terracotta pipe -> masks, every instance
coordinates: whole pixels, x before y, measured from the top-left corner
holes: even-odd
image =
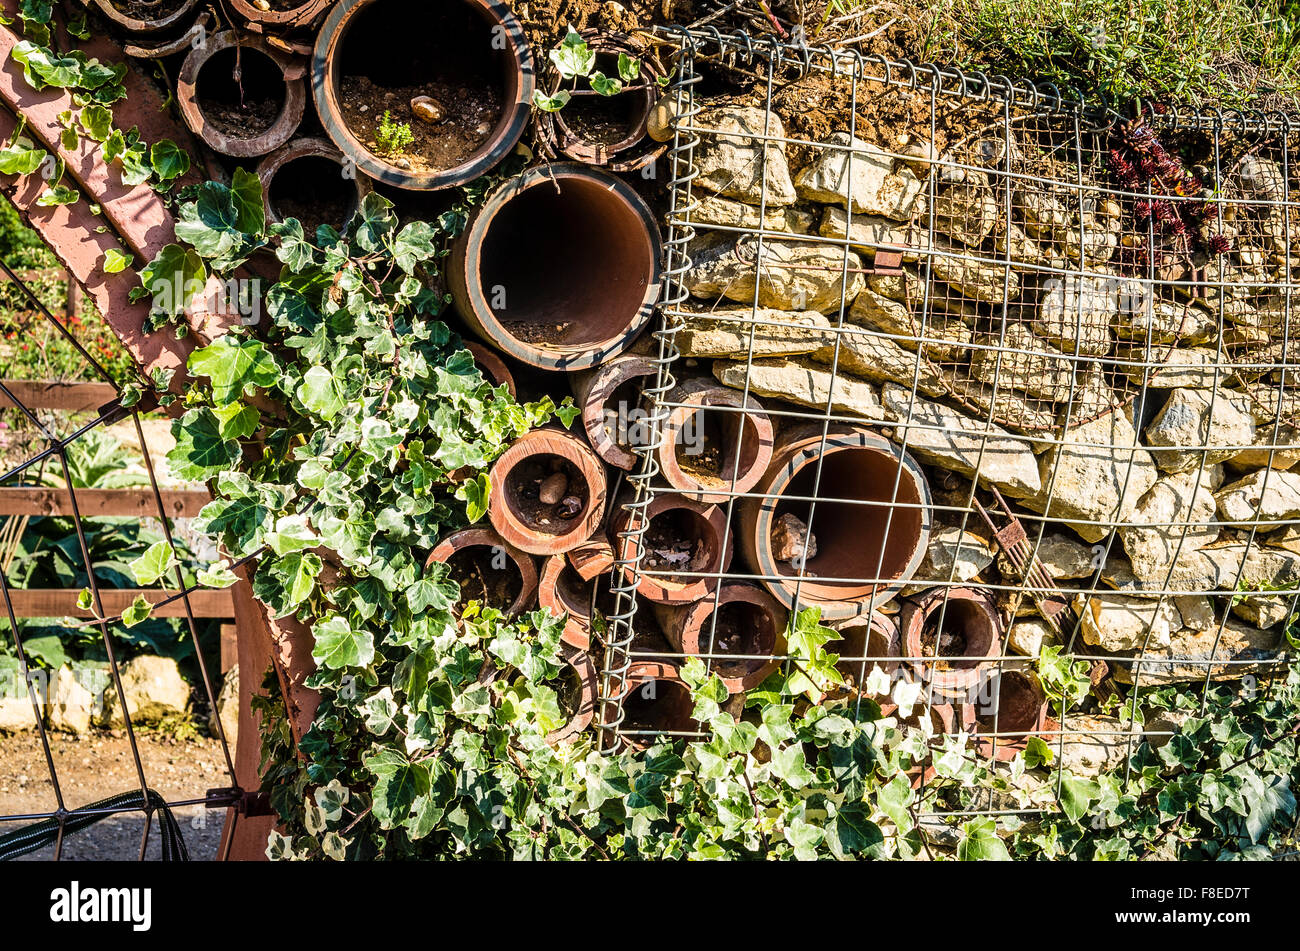
[[[900,617],[906,657],[917,658],[940,657],[938,661],[909,661],[925,681],[951,699],[962,699],[979,680],[986,657],[997,656],[1001,643],[1002,624],[995,605],[985,594],[968,588],[950,588],[938,587],[914,600],[904,601]],[[944,654],[968,659],[943,661]]]
[[[550,427],[531,431],[515,441],[495,462],[490,471],[489,520],[505,540],[529,553],[543,555],[562,553],[588,540],[603,520],[606,494],[606,476],[600,460],[581,438],[561,429]],[[546,501],[552,491],[558,496],[555,502]]]
[[[615,559],[613,548],[606,540],[595,538],[572,549],[567,553],[569,563],[580,578],[588,580],[612,570]]]
[[[739,505],[738,544],[754,573],[768,577],[762,583],[786,606],[793,609],[797,592],[800,608],[818,606],[825,620],[842,620],[869,614],[873,598],[878,605],[903,586],[921,564],[929,541],[931,519],[929,486],[923,473],[912,457],[867,428],[848,425],[830,425],[823,448],[821,428],[792,430],[778,438],[770,465],[751,491],[764,498],[747,498]],[[772,534],[787,514],[808,524],[814,487],[818,500],[812,514],[811,530],[817,553],[808,559],[802,577],[792,562],[776,560]]]
[[[595,579],[583,579],[573,568],[563,553],[549,556],[544,560],[538,586],[538,605],[555,616],[568,615],[561,640],[565,643],[583,650],[590,649],[591,598],[596,584]]]
[[[97,7],[107,18],[126,31],[137,34],[149,34],[168,30],[185,22],[199,4],[201,0],[182,0],[171,12],[153,16],[135,17],[119,9],[112,0],[94,0]]]
[[[785,636],[788,614],[785,608],[763,589],[750,584],[730,582],[722,585],[716,597],[708,596],[693,604],[681,606],[655,605],[654,610],[666,638],[678,652],[689,655],[711,655],[710,670],[721,677],[729,692],[735,693],[756,687],[780,665],[771,655],[785,654]],[[768,659],[726,659],[728,653],[744,655],[768,655]]]
[[[641,578],[636,590],[650,602],[670,605],[689,604],[711,595],[718,586],[718,575],[729,567],[733,550],[732,533],[727,531],[726,515],[719,507],[694,501],[673,493],[659,493],[644,507],[645,530],[642,536]],[[633,511],[621,505],[614,515],[610,535],[616,552],[620,552],[620,560],[632,561],[637,553],[634,538],[624,536],[633,526]]]
[[[575,400],[582,410],[582,424],[593,449],[610,465],[630,471],[637,465],[639,458],[633,450],[634,446],[645,439],[642,429],[649,416],[642,408],[641,386],[652,385],[658,372],[654,361],[642,355],[628,354],[603,363],[593,369],[571,374],[570,380]]]
[[[186,51],[191,48],[196,36],[203,36],[211,29],[212,15],[209,9],[198,14],[193,23],[188,29],[176,36],[165,36],[161,38],[148,34],[122,47],[127,56],[138,58],[159,59]]]
[[[563,686],[560,691],[561,706],[570,710],[570,716],[566,724],[547,735],[546,742],[551,745],[576,738],[590,725],[594,717],[597,699],[597,671],[588,653],[567,646],[561,649],[561,656],[569,672],[568,676],[576,679],[576,684],[570,684],[567,692]]]
[[[261,9],[248,0],[228,0],[235,12],[246,21],[255,32],[287,32],[311,27],[336,0],[304,0],[286,9]]]
[[[311,137],[303,137],[286,144],[265,157],[258,165],[257,174],[262,186],[264,202],[268,220],[276,223],[295,215],[283,215],[279,206],[283,201],[283,189],[297,187],[302,191],[302,200],[306,203],[317,203],[331,198],[342,199],[346,208],[341,220],[306,220],[301,222],[310,241],[315,234],[317,224],[327,224],[341,230],[372,189],[370,180],[353,169],[351,179],[345,174],[349,168],[343,155],[327,140]]]
[[[532,55],[522,27],[503,0],[447,0],[441,4],[418,0],[342,0],[328,15],[317,36],[313,61],[313,86],[318,114],[329,137],[370,176],[405,189],[430,190],[453,187],[476,179],[497,165],[517,145],[529,118],[534,82]],[[492,86],[499,98],[499,112],[488,120],[492,128],[471,152],[447,168],[425,171],[405,169],[372,151],[347,123],[342,98],[345,77],[367,76],[378,85],[406,90],[416,87],[435,90],[444,80],[478,89]]]
[[[289,141],[302,121],[307,97],[306,84],[299,74],[301,69],[290,56],[270,45],[263,37],[226,31],[209,37],[202,47],[190,51],[181,68],[177,82],[176,96],[182,116],[191,130],[216,151],[237,158],[248,158],[267,154]],[[208,84],[229,82],[232,101],[246,101],[246,97],[265,91],[277,81],[283,84],[279,113],[268,128],[249,127],[239,133],[216,128],[205,109],[201,94]],[[237,62],[242,78],[237,82],[234,77]],[[253,69],[261,69],[265,72],[260,79]],[[278,73],[278,80],[269,79],[271,72]]]
[[[517,397],[516,384],[512,374],[500,357],[489,348],[479,343],[472,341],[462,341],[463,346],[471,353],[477,366],[493,387],[506,386],[509,393],[512,397]]]
[[[1029,736],[1042,733],[1048,721],[1048,709],[1045,692],[1032,664],[1024,661],[1004,661],[1000,670],[990,670],[981,683],[981,702],[973,705],[979,733],[1000,735],[977,737],[981,751],[1002,760],[1009,760],[1026,747]]]
[[[671,407],[662,428],[662,437],[657,453],[663,479],[687,497],[706,502],[721,503],[753,489],[770,464],[773,448],[773,427],[757,398],[717,384],[712,379],[698,378],[685,381],[667,394],[664,402],[685,404]]]
[[[575,91],[569,103],[558,112],[535,111],[535,120],[538,146],[547,158],[565,157],[618,172],[634,171],[652,162],[666,151],[667,143],[657,143],[646,136],[647,122],[654,107],[662,71],[642,43],[627,35],[588,30],[581,33],[590,51],[596,55],[596,67],[609,77],[618,77],[619,53],[640,60],[640,75],[616,96],[608,97],[582,89]],[[547,64],[545,81],[552,94],[565,84],[557,69]]]
[[[517,591],[509,604],[487,604],[509,614],[517,614],[529,609],[538,591],[538,576],[536,564],[531,556],[505,540],[495,530],[482,526],[475,526],[452,532],[437,543],[426,564],[447,563],[462,579],[472,572],[481,580],[485,589],[489,579],[482,574],[489,571],[493,577],[507,576],[508,591]]]
[[[874,610],[870,615],[854,619],[838,626],[842,639],[826,645],[841,658],[835,666],[854,688],[854,693],[869,696],[865,691],[865,680],[877,666],[891,677],[891,691],[895,675],[901,664],[896,658],[902,656],[902,640],[900,630],[894,619]]]
[[[468,225],[452,245],[448,268],[448,286],[458,311],[475,333],[516,359],[544,369],[574,371],[599,365],[627,349],[650,320],[658,295],[661,276],[662,243],[655,216],[636,192],[624,182],[604,172],[573,163],[556,163],[531,169],[503,183],[472,214]]]
[[[625,742],[634,749],[644,749],[654,744],[657,732],[680,733],[698,732],[701,726],[693,717],[694,702],[676,667],[670,664],[652,661],[633,662],[625,677],[621,705],[623,717],[618,726],[619,733]],[[612,710],[606,720],[612,719]]]

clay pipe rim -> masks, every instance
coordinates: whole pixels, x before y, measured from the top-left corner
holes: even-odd
[[[235,12],[250,23],[264,25],[267,29],[288,30],[308,27],[315,22],[336,0],[305,0],[293,8],[285,10],[260,10],[248,0],[230,0]]]
[[[689,715],[693,707],[688,686],[682,678],[676,665],[655,661],[638,661],[632,663],[624,675],[623,688],[617,699],[624,706],[634,690],[642,689],[647,683],[656,681],[670,685],[675,697],[684,691],[685,703],[680,698],[673,700],[673,706],[680,709],[667,709],[671,719],[679,721],[662,728],[670,733],[681,733],[696,732],[700,724]],[[622,732],[627,720],[624,707],[624,717],[616,727],[619,738],[632,749],[646,749],[656,741],[657,736],[649,732],[643,734]],[[686,716],[671,716],[681,712],[680,707],[686,708]],[[606,722],[613,716],[611,710]],[[670,736],[670,740],[680,737]]]
[[[426,567],[434,563],[446,563],[456,552],[475,547],[499,548],[503,550],[519,572],[522,581],[521,590],[505,613],[513,615],[519,614],[528,609],[537,593],[539,580],[535,561],[530,555],[503,539],[499,533],[485,526],[473,526],[450,533],[439,541],[426,561]]]
[[[313,56],[312,85],[317,112],[327,135],[371,177],[404,189],[426,191],[450,188],[476,179],[500,163],[519,141],[528,123],[535,81],[532,53],[521,24],[503,0],[455,0],[476,10],[492,22],[504,41],[512,66],[504,104],[493,131],[482,147],[456,166],[430,173],[415,173],[402,170],[372,153],[347,125],[339,100],[341,46],[356,16],[367,7],[385,0],[343,0],[332,9],[319,30]]]
[[[726,513],[718,506],[695,501],[675,493],[662,493],[654,496],[642,511],[643,527],[647,530],[656,517],[669,511],[684,510],[690,514],[695,525],[703,525],[707,534],[708,563],[693,575],[689,572],[678,573],[679,581],[664,572],[654,575],[640,574],[637,592],[652,603],[671,605],[689,604],[712,595],[719,583],[717,575],[727,570],[732,558],[734,533],[728,530]],[[637,547],[633,538],[627,534],[633,519],[633,511],[622,504],[615,513],[611,535],[611,542],[623,561],[640,565],[644,561],[635,559]]]
[[[274,207],[271,198],[271,187],[276,175],[295,161],[304,158],[322,158],[338,164],[341,170],[346,167],[346,160],[342,153],[328,140],[315,137],[302,137],[289,142],[270,153],[260,161],[256,173],[262,186],[264,207],[268,220],[275,223],[282,223],[284,219]],[[354,192],[346,218],[337,224],[341,229],[359,208],[366,195],[372,191],[371,181],[365,176],[358,173],[353,179]]]
[[[722,386],[709,379],[700,378],[687,381],[677,387],[665,397],[665,402],[687,404],[671,407],[661,427],[661,438],[656,453],[664,480],[683,494],[698,501],[720,503],[751,490],[763,476],[771,462],[774,444],[772,423],[757,398]],[[722,455],[718,477],[724,484],[721,488],[707,486],[681,468],[676,449],[683,428],[697,411],[703,418],[711,407],[728,407],[718,412],[728,437],[727,451]]]
[[[186,19],[199,4],[201,0],[183,0],[182,4],[172,13],[157,18],[141,19],[133,17],[116,8],[111,0],[94,0],[97,7],[106,17],[125,30],[139,34],[155,33],[167,30]]]
[[[513,375],[501,358],[488,347],[478,342],[462,340],[462,344],[472,355],[476,364],[482,373],[494,387],[506,386],[511,397],[517,398],[517,389]]]
[[[754,688],[781,665],[775,656],[786,653],[785,636],[789,613],[772,595],[756,585],[738,582],[729,582],[722,585],[716,596],[706,597],[693,604],[682,606],[655,605],[664,635],[676,650],[686,655],[703,655],[707,653],[712,629],[711,618],[728,604],[743,604],[751,606],[765,615],[766,625],[747,637],[755,641],[737,652],[749,655],[773,654],[768,660],[730,660],[715,649],[710,664],[711,673],[717,673],[731,694]]]
[[[576,672],[580,683],[577,708],[564,725],[548,734],[545,739],[548,744],[553,746],[561,742],[574,739],[589,727],[594,718],[597,702],[597,674],[595,666],[587,652],[567,646],[561,649],[561,657],[565,664]]]
[[[874,695],[866,694],[863,682],[873,667],[879,667],[892,678],[902,665],[899,660],[887,660],[883,658],[897,658],[902,656],[902,637],[900,627],[894,619],[877,610],[865,616],[834,624],[834,628],[842,634],[849,631],[867,630],[862,639],[862,651],[854,654],[847,643],[848,638],[833,643],[832,648],[842,657],[836,666],[843,672],[849,673],[855,679],[858,695],[875,699]],[[884,641],[885,647],[878,660],[861,660],[856,658],[876,656],[871,647],[872,638]]]
[[[203,47],[191,51],[182,65],[177,82],[176,98],[186,125],[215,151],[237,158],[248,158],[265,155],[289,141],[301,123],[306,107],[306,84],[302,78],[291,78],[295,67],[289,56],[269,44],[263,37],[253,34],[240,35],[231,30],[210,37]],[[269,129],[259,135],[245,138],[220,132],[208,122],[198,102],[198,83],[202,67],[220,52],[235,47],[253,50],[271,60],[280,70],[283,78],[285,98],[279,114]]]
[[[591,644],[589,606],[576,604],[562,592],[561,577],[570,566],[564,554],[553,554],[545,558],[538,584],[538,605],[556,617],[567,615],[561,638],[562,642],[582,650],[589,650]]]
[[[937,670],[935,664],[913,660],[909,662],[924,680],[936,689],[951,693],[968,690],[977,684],[989,658],[996,656],[1002,644],[1002,625],[996,608],[985,594],[968,588],[940,588],[932,590],[916,599],[904,601],[901,616],[905,656],[915,658],[932,658],[924,649],[922,642],[926,622],[933,615],[945,610],[950,618],[955,610],[963,616],[971,614],[974,619],[981,622],[986,643],[972,647],[969,640],[961,656],[980,658],[976,660],[961,660],[947,670]],[[934,656],[938,659],[938,645],[936,641]]]
[[[586,541],[595,533],[603,519],[607,486],[603,466],[593,451],[577,437],[561,429],[544,428],[529,432],[515,441],[494,463],[490,471],[489,519],[498,533],[510,543],[531,554],[546,555],[562,553]],[[555,455],[565,460],[578,470],[586,483],[587,497],[585,508],[570,523],[572,527],[565,531],[553,533],[532,528],[516,515],[508,497],[509,476],[515,467],[531,456]]]
[[[638,354],[628,354],[606,362],[595,368],[573,374],[570,379],[575,398],[582,411],[583,428],[593,448],[604,461],[617,468],[630,471],[638,464],[639,456],[610,437],[605,424],[609,400],[622,385],[637,378],[653,378],[658,374],[655,361]]]

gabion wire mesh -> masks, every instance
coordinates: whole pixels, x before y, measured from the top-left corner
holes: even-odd
[[[1183,684],[1201,698],[1219,680],[1262,691],[1287,662],[1285,637],[1300,571],[1291,473],[1297,455],[1291,314],[1296,246],[1294,128],[1287,116],[1141,110],[1129,120],[1055,88],[705,30],[663,32],[677,46],[666,290],[631,497],[601,678],[602,743],[645,745],[657,734],[699,735],[676,670],[694,653],[741,695],[779,665],[795,663],[782,638],[788,616],[813,606],[844,636],[834,647],[847,684],[829,699],[859,716],[868,702],[942,734],[969,733],[967,755],[997,762],[1042,736],[1063,763],[1118,764],[1139,740],[1171,735],[1169,723],[1139,724],[1143,694],[1158,685]],[[1032,658],[1044,642],[1090,664],[1092,697],[1058,721],[1049,716]],[[808,135],[786,125],[831,103],[836,127]],[[717,382],[735,398],[692,396]],[[921,813],[956,813],[921,795]],[[900,703],[899,682],[909,683],[916,704]],[[692,626],[699,639],[660,635]]]
[[[102,524],[81,501],[87,493],[70,472],[69,449],[113,424],[129,420],[135,432],[153,505],[150,514],[129,521],[155,523],[174,552],[177,548],[176,527],[165,503],[141,420],[149,399],[124,407],[125,390],[68,327],[5,261],[0,267],[33,310],[75,352],[82,376],[90,376],[110,388],[114,396],[92,413],[49,413],[27,406],[18,387],[6,384],[0,368],[0,386],[5,418],[25,424],[31,438],[16,440],[0,478],[0,488],[39,486],[54,489],[58,509],[75,527],[69,543],[90,598],[91,620],[61,622],[87,625],[97,632],[107,662],[106,683],[80,683],[81,690],[108,691],[96,703],[113,711],[115,728],[125,732],[135,786],[105,799],[64,782],[75,748],[59,742],[49,724],[51,705],[59,701],[61,685],[52,672],[36,663],[25,645],[25,632],[35,619],[23,618],[6,571],[0,571],[0,636],[18,661],[17,690],[28,696],[43,761],[28,768],[48,775],[49,791],[45,808],[20,814],[0,814],[0,834],[5,859],[29,855],[43,859],[63,860],[68,837],[105,818],[140,830],[139,858],[187,859],[186,832],[172,811],[186,806],[209,808],[237,804],[239,799],[232,755],[219,717],[212,717],[229,790],[193,789],[191,795],[167,798],[154,789],[160,764],[141,751],[138,717],[127,702],[122,676],[122,658],[131,640],[119,606],[110,603],[111,586],[104,579],[122,571],[122,565],[95,558],[93,541]],[[217,694],[200,639],[199,623],[179,561],[160,582],[153,612],[181,615],[193,650],[202,694],[210,711],[217,709]],[[26,516],[4,516],[6,538],[12,539],[14,523],[26,523]]]

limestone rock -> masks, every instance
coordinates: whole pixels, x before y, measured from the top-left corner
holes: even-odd
[[[100,713],[103,700],[103,687],[87,675],[87,670],[64,666],[59,669],[55,677],[51,697],[49,719],[51,728],[79,735],[89,732],[93,721]],[[107,681],[107,670],[103,674],[103,679]]]
[[[1248,675],[1259,677],[1268,673],[1279,645],[1279,633],[1265,631],[1229,618],[1222,630],[1196,631],[1185,630],[1176,632],[1166,644],[1151,648],[1131,665],[1115,664],[1114,676],[1118,682],[1154,684],[1204,680],[1208,670],[1211,680],[1236,680]]]
[[[1070,207],[1073,202],[1068,192],[1050,190],[1041,183],[1021,180],[1013,186],[1015,208],[1023,217],[1027,231],[1036,237],[1048,241],[1063,242],[1071,221]]]
[[[944,405],[920,399],[913,400],[910,389],[887,382],[882,389],[882,403],[888,417],[901,422],[910,419],[910,427],[896,427],[894,438],[901,443],[905,438],[908,450],[925,461],[972,478],[978,476],[981,481],[1016,496],[1033,495],[1040,491],[1041,484],[1037,461],[1028,443],[1015,438],[995,424],[970,418]]]
[[[843,209],[835,206],[829,206],[824,210],[818,229],[820,236],[849,240],[853,250],[872,255],[880,248],[900,251],[905,262],[917,262],[921,252],[929,249],[931,244],[928,229],[914,220],[910,222],[900,222],[881,216],[853,214],[850,226],[849,216]]]
[[[848,208],[856,214],[881,215],[902,221],[911,219],[922,190],[922,181],[904,164],[895,171],[896,162],[893,156],[873,145],[844,133],[835,133],[822,143],[813,162],[796,174],[795,187],[801,198]]]
[[[1172,634],[1181,621],[1177,608],[1168,598],[1148,597],[1144,598],[1118,594],[1103,593],[1091,595],[1080,595],[1075,598],[1075,608],[1081,616],[1081,632],[1085,642],[1107,652],[1115,652],[1164,649],[1169,645]]]
[[[1015,298],[1019,292],[1019,277],[1016,272],[1007,270],[1003,264],[977,259],[971,260],[961,256],[970,253],[968,249],[955,250],[947,247],[946,254],[935,254],[930,264],[932,274],[938,280],[950,285],[968,298],[986,303],[1001,304],[1005,298]]]
[[[209,712],[209,729],[213,736],[218,735],[217,727],[218,721],[228,744],[233,744],[237,741],[239,718],[239,667],[235,664],[222,678],[221,687],[216,700],[216,709]]]
[[[1230,458],[1227,463],[1235,468],[1248,470],[1267,467],[1280,471],[1292,469],[1300,460],[1300,429],[1287,423],[1268,421],[1261,425],[1257,425],[1253,446],[1258,448],[1245,449]],[[1255,413],[1255,419],[1259,422],[1259,413]]]
[[[869,384],[842,373],[835,379],[832,393],[832,376],[827,370],[786,360],[754,361],[749,377],[749,391],[760,397],[777,398],[822,410],[829,404],[831,411],[855,415],[870,420],[880,420],[883,416],[877,389]],[[714,362],[711,372],[721,384],[738,389],[745,389],[746,363],[719,360]]]
[[[753,320],[749,307],[714,311],[688,317],[685,327],[677,332],[675,341],[683,356],[702,358],[733,358],[751,353],[757,358],[813,352],[833,342],[834,336],[830,321],[820,313],[811,310],[793,312],[759,308]]]
[[[785,131],[782,121],[774,112],[752,107],[725,107],[701,113],[696,124],[707,131],[702,134],[693,155],[698,174],[695,183],[698,187],[751,204],[758,204],[764,196],[763,184],[766,177],[766,203],[769,207],[793,204],[797,198],[785,154]]]
[[[772,239],[762,241],[761,261],[758,238],[746,237],[734,242],[711,235],[689,247],[692,264],[681,279],[690,294],[707,299],[722,297],[742,303],[752,303],[758,281],[758,304],[763,307],[784,310],[815,310],[823,313],[838,312],[841,305],[849,306],[862,288],[861,261],[856,254],[835,247]]]
[[[776,206],[767,208],[765,215],[754,205],[724,198],[715,194],[703,193],[697,196],[697,203],[690,213],[689,221],[693,224],[705,224],[740,229],[758,229],[805,234],[817,224],[818,218],[816,212],[796,206]]]
[[[1142,738],[1138,727],[1112,717],[1079,715],[1068,717],[1061,727],[1064,732],[1059,749],[1059,765],[1077,777],[1090,777],[1122,765],[1131,748],[1135,751]]]
[[[1110,323],[1117,309],[1115,292],[1109,279],[1092,276],[1067,275],[1050,278],[1044,285],[1033,329],[1036,334],[1067,354],[1106,355],[1111,347]]]
[[[995,343],[999,349],[979,349],[971,354],[971,373],[974,379],[999,389],[1008,388],[1051,402],[1067,402],[1073,389],[1074,365],[1071,359],[1019,323],[1008,323],[1000,340],[982,340],[981,343]]]
[[[807,524],[791,513],[785,513],[778,518],[771,532],[771,546],[773,557],[776,561],[791,562],[798,557],[806,561],[816,557],[818,550],[816,536],[809,533]]]
[[[1161,469],[1172,472],[1223,461],[1241,451],[1241,447],[1250,445],[1255,437],[1256,424],[1252,415],[1249,398],[1242,394],[1221,390],[1216,392],[1190,389],[1176,389],[1171,392],[1168,402],[1145,431],[1146,442],[1153,447],[1152,454]],[[1203,450],[1191,447],[1227,447]]]
[[[1194,551],[1214,541],[1220,529],[1205,524],[1214,520],[1215,498],[1213,491],[1221,479],[1221,472],[1192,470],[1161,477],[1139,500],[1127,519],[1131,524],[1121,526],[1118,531],[1136,577],[1152,588],[1163,588],[1171,563],[1185,553],[1190,558]]]
[[[1049,448],[1039,459],[1042,492],[1023,501],[1031,510],[1068,521],[1071,528],[1087,541],[1098,542],[1110,532],[1108,522],[1127,520],[1137,502],[1156,482],[1157,470],[1149,454],[1138,443],[1137,436],[1126,414],[1115,411],[1066,431],[1064,441]]]
[[[1014,264],[1041,267],[1063,268],[1066,264],[1065,257],[1052,244],[1045,244],[1029,236],[1014,222],[1004,224],[1000,222],[995,226],[995,248],[999,257],[1005,256]]]
[[[1224,521],[1250,523],[1258,519],[1265,523],[1293,519],[1300,515],[1300,473],[1295,473],[1262,469],[1221,489],[1216,495],[1218,510]],[[1266,532],[1274,526],[1263,524],[1260,528]]]
[[[127,709],[133,723],[154,723],[168,716],[184,713],[189,707],[190,687],[181,676],[175,661],[164,657],[141,655],[121,665],[120,676]],[[125,722],[115,689],[105,692],[105,713],[113,727],[123,726]]]
[[[991,188],[986,185],[971,183],[964,183],[950,186],[936,198],[933,208],[935,229],[962,244],[973,248],[978,247],[991,232],[998,217],[998,205]]]
[[[929,585],[970,581],[992,563],[994,556],[987,543],[968,528],[964,531],[958,526],[942,526],[932,530],[928,549],[910,584],[903,589],[903,595],[907,596],[923,589]]]
[[[1121,293],[1120,308],[1114,315],[1112,328],[1119,337],[1144,343],[1169,344],[1178,342],[1199,343],[1211,339],[1217,331],[1218,321],[1213,315],[1195,304],[1177,303],[1154,297],[1144,290],[1139,290],[1143,282],[1126,282],[1125,287],[1130,285],[1135,289],[1130,293]]]
[[[1043,646],[1053,646],[1059,642],[1056,633],[1046,621],[1038,616],[1015,617],[1008,633],[1008,645],[1011,651],[1030,657],[1037,657]]]
[[[967,379],[954,382],[954,388],[962,398],[975,406],[981,418],[992,418],[1011,431],[1025,433],[1033,433],[1055,430],[1057,423],[1057,415],[1054,406],[1035,399],[1031,399],[1000,386],[996,389],[979,382]],[[945,373],[944,378],[952,379],[951,374]],[[1045,450],[1036,446],[1035,453]]]
[[[1048,531],[1039,542],[1035,533],[1031,531],[1029,540],[1031,545],[1037,543],[1036,558],[1055,580],[1067,580],[1089,578],[1095,574],[1099,551],[1095,546],[1087,546],[1062,534]],[[999,566],[1005,576],[1013,577],[1016,571],[1004,554],[999,554]]]
[[[1209,597],[1198,595],[1180,595],[1172,597],[1181,617],[1183,628],[1200,631],[1210,630],[1218,625],[1217,615],[1214,604]]]
[[[1288,619],[1294,613],[1296,606],[1294,596],[1251,596],[1233,601],[1231,609],[1233,614],[1259,629],[1268,630]]]
[[[0,697],[0,732],[14,732],[37,729],[37,723],[30,698],[25,695]]]
[[[840,334],[838,345],[825,347],[813,354],[814,361],[827,366],[833,366],[840,375],[853,374],[873,381],[891,381],[911,387],[915,381],[917,392],[929,396],[938,395],[942,390],[941,380],[930,364],[915,353],[904,348],[888,336],[875,329],[854,327],[851,331]]]
[[[1230,383],[1235,376],[1229,368],[1219,365],[1217,354],[1213,351],[1201,348],[1155,348],[1148,350],[1136,342],[1131,349],[1122,350],[1126,362],[1132,364],[1125,367],[1125,373],[1135,385],[1140,386],[1145,382],[1148,389],[1163,390],[1183,388],[1210,389]]]

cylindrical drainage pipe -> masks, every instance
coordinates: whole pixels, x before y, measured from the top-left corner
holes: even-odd
[[[692,603],[713,594],[719,583],[719,576],[730,564],[733,547],[725,513],[719,507],[695,501],[673,493],[664,493],[656,495],[643,509],[644,532],[641,538],[640,579],[636,590],[652,603],[675,605]],[[637,553],[634,538],[626,535],[632,525],[633,511],[621,505],[612,520],[611,540],[622,561],[633,562]]]
[[[288,32],[301,29],[306,29],[313,25],[336,0],[304,0],[284,8],[272,7],[264,10],[255,5],[251,0],[230,0],[235,12],[249,23],[258,26],[265,32]]]
[[[663,401],[671,406],[662,427],[662,440],[656,452],[664,480],[690,498],[705,502],[720,503],[752,489],[769,467],[773,449],[773,428],[770,420],[757,399],[705,379],[686,380],[667,394]]]
[[[495,387],[505,386],[512,397],[517,397],[516,383],[510,370],[497,354],[487,347],[474,341],[462,341],[463,345],[472,355],[476,364],[486,379]]]
[[[176,0],[158,4],[158,10],[146,16],[134,16],[118,8],[113,0],[95,0],[95,4],[106,17],[126,31],[137,34],[148,34],[162,32],[185,23],[195,9],[199,6],[200,0]]]
[[[990,671],[980,684],[980,700],[974,705],[979,734],[988,734],[977,739],[983,752],[1007,761],[1026,747],[1028,736],[1043,732],[1047,721],[1047,699],[1040,680],[1031,663],[1020,661],[1004,661],[1000,669]]]
[[[873,611],[870,615],[854,619],[838,627],[843,639],[828,646],[841,657],[835,666],[852,686],[854,694],[866,696],[865,682],[874,668],[879,667],[891,678],[891,691],[894,680],[893,676],[900,666],[898,659],[902,654],[902,638],[897,622],[879,611]],[[888,696],[877,698],[880,703],[888,702]]]
[[[567,740],[573,740],[587,728],[593,720],[597,701],[597,674],[595,666],[587,652],[566,646],[560,652],[566,668],[561,675],[568,681],[559,688],[561,707],[570,714],[566,724],[547,735],[546,742],[552,746]]]
[[[642,408],[641,389],[648,382],[653,385],[657,370],[655,361],[637,354],[628,354],[606,362],[592,369],[572,374],[570,380],[576,403],[581,409],[583,427],[593,448],[607,463],[620,469],[632,470],[640,460],[633,449],[647,440],[645,429],[649,416]]]
[[[592,597],[600,577],[583,578],[564,554],[555,554],[547,557],[543,563],[538,589],[538,604],[555,616],[568,615],[561,640],[565,643],[583,650],[590,649]]]
[[[756,687],[780,665],[773,655],[783,654],[788,612],[776,599],[759,587],[744,583],[724,583],[716,597],[706,597],[693,604],[681,606],[655,605],[655,613],[665,636],[676,650],[686,655],[711,655],[710,671],[719,675],[729,692],[734,693]],[[727,654],[742,655],[735,659],[726,658]]]
[[[503,0],[341,0],[320,28],[314,52],[313,86],[318,114],[329,137],[370,176],[402,188],[421,190],[448,188],[476,179],[498,164],[516,145],[528,121],[534,84],[532,55],[522,27]],[[407,155],[384,155],[371,146],[375,127],[386,110],[418,135]],[[445,117],[427,129],[410,105],[418,96],[431,96],[445,109]]]
[[[542,428],[521,436],[496,460],[490,471],[489,520],[505,540],[531,554],[548,555],[565,552],[589,539],[603,520],[606,494],[606,477],[601,461],[582,439],[559,428]]]
[[[449,289],[459,313],[479,336],[527,364],[550,370],[580,370],[599,365],[625,350],[646,326],[658,296],[661,276],[662,239],[653,213],[629,185],[606,173],[571,162],[536,167],[502,184],[477,210],[452,246],[448,270]]]
[[[365,196],[372,190],[370,180],[353,169],[351,177],[345,174],[349,168],[343,155],[327,140],[305,136],[286,144],[265,157],[258,165],[257,174],[262,185],[264,202],[268,220],[279,223],[288,218],[298,218],[309,240],[313,240],[319,224],[328,224],[340,230],[357,210]]]
[[[239,159],[264,155],[287,143],[300,125],[306,106],[306,86],[299,69],[287,54],[271,46],[263,37],[226,31],[209,37],[204,45],[189,52],[178,75],[176,96],[183,118],[191,130],[216,151]]]
[[[904,602],[901,617],[905,656],[914,659],[909,662],[936,691],[957,702],[970,702],[969,692],[979,681],[982,666],[1000,651],[1002,626],[996,607],[986,595],[972,588],[934,588],[917,599]]]
[[[624,741],[634,749],[644,749],[653,744],[659,734],[681,734],[698,732],[701,726],[693,717],[694,701],[676,666],[659,662],[633,662],[626,673],[621,701],[622,717],[616,728]],[[611,709],[604,722],[610,723],[614,714]]]
[[[437,543],[426,564],[447,563],[454,580],[461,584],[461,601],[478,600],[507,614],[518,614],[529,608],[538,590],[538,576],[536,564],[531,556],[505,541],[498,533],[489,528],[480,526],[461,529],[446,536]]]
[[[819,606],[825,620],[842,620],[869,614],[872,600],[883,602],[912,576],[921,563],[929,541],[931,519],[930,492],[926,478],[910,455],[863,427],[831,425],[823,445],[821,433],[796,430],[779,437],[770,466],[752,491],[764,498],[748,498],[740,504],[738,543],[753,572],[766,577],[763,583],[787,608],[794,609],[797,592],[800,608]],[[814,490],[817,499],[810,528],[817,553],[807,559],[803,573],[791,561],[777,561],[772,534],[783,515],[790,514],[808,526]]]

